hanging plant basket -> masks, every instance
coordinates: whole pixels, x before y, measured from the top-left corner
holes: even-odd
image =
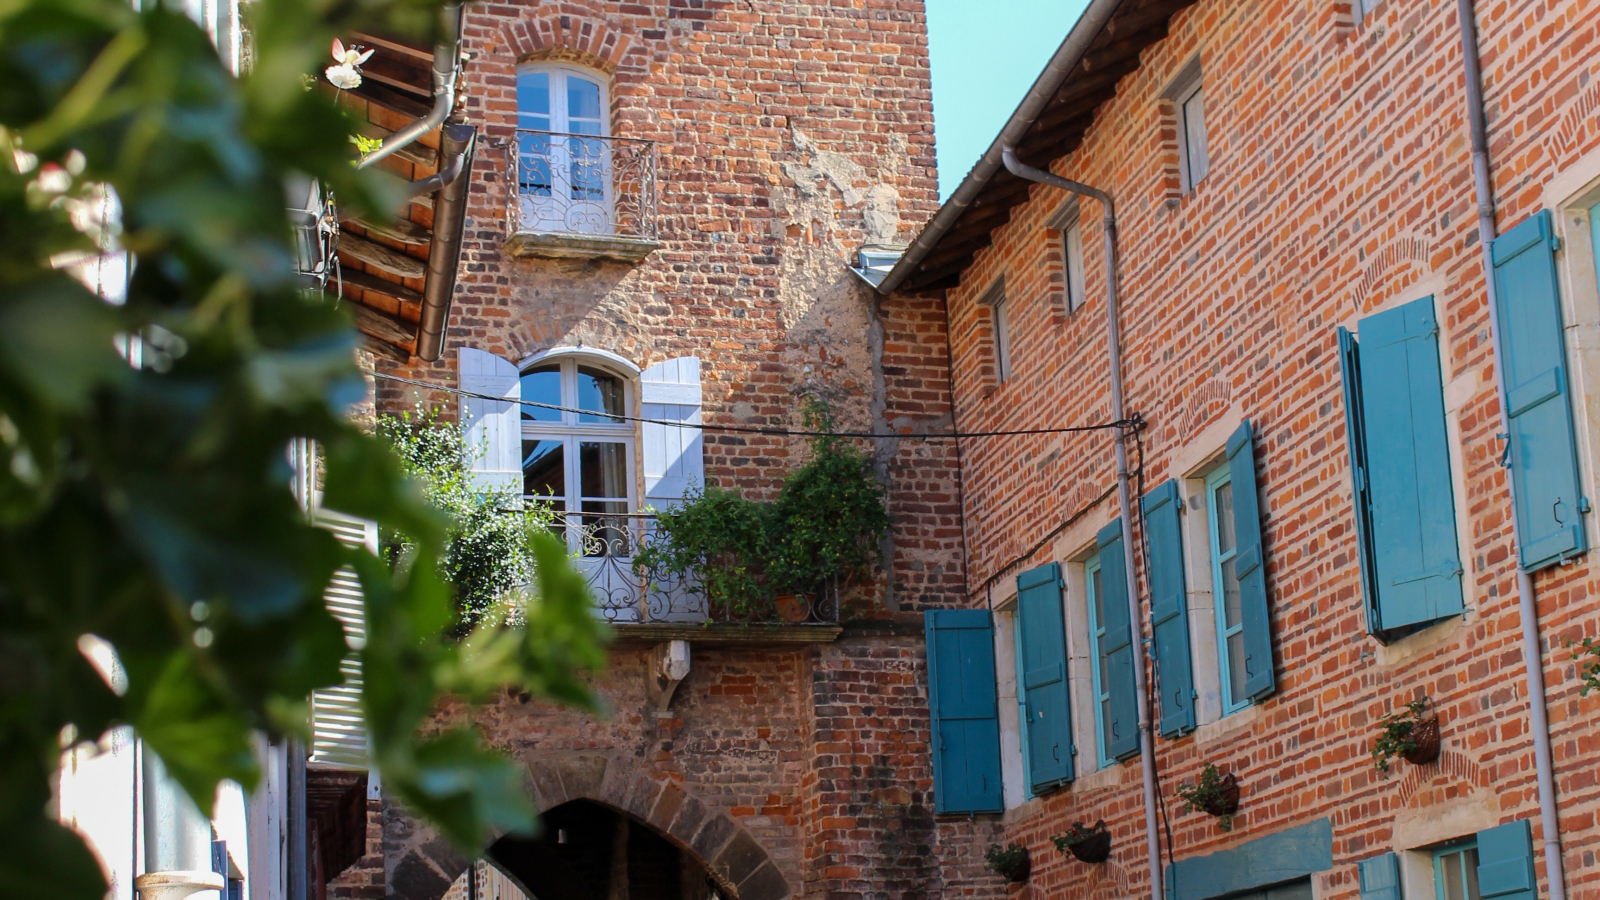
[[[1213,816],[1220,817],[1230,817],[1238,811],[1240,797],[1238,781],[1234,773],[1230,772],[1222,776],[1220,785],[1215,793],[1205,798],[1202,807],[1204,811]]]
[[[1031,861],[1027,848],[1016,843],[1011,843],[1003,849],[997,844],[991,846],[985,855],[988,868],[1014,884],[1026,882],[1031,875]]]
[[[1099,820],[1085,835],[1081,830],[1081,823],[1075,826],[1072,833],[1067,836],[1057,836],[1053,839],[1059,849],[1063,849],[1081,862],[1092,864],[1105,862],[1109,858],[1111,847],[1111,836],[1104,820]]]
[[[1401,755],[1409,764],[1420,766],[1430,764],[1438,760],[1441,750],[1440,732],[1438,715],[1430,708],[1427,715],[1419,720],[1411,730],[1409,737],[1412,747]]]

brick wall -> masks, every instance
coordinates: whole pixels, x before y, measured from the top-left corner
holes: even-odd
[[[959,604],[964,593],[953,443],[916,439],[950,426],[944,305],[937,297],[881,309],[874,293],[846,268],[860,244],[908,241],[937,206],[931,99],[923,6],[915,0],[803,2],[656,0],[634,3],[580,1],[470,4],[466,16],[466,119],[480,127],[460,273],[443,356],[436,364],[377,362],[379,370],[426,382],[455,385],[455,347],[471,346],[517,361],[546,348],[581,344],[620,355],[641,368],[678,355],[701,358],[706,424],[800,427],[799,401],[813,393],[832,403],[841,428],[904,434],[864,443],[889,486],[893,532],[883,546],[884,570],[851,607],[855,615],[887,624],[911,614],[911,626],[884,624],[823,648],[694,646],[691,673],[661,718],[645,698],[645,648],[616,646],[609,670],[594,681],[608,712],[599,718],[512,697],[473,714],[496,744],[526,760],[541,805],[582,796],[630,812],[715,867],[748,837],[794,895],[936,895],[940,881],[926,744],[927,715],[918,608]],[[504,152],[516,120],[515,71],[520,60],[560,59],[597,69],[610,85],[612,135],[657,141],[661,247],[639,264],[514,258],[501,251],[506,238]],[[707,482],[765,497],[804,456],[798,438],[705,433]],[[463,864],[401,810],[390,807],[383,850],[389,894],[433,900]],[[380,412],[427,404],[455,408],[448,395],[378,382]],[[739,892],[765,898],[772,883],[763,864]]]
[[[1387,0],[1359,24],[1343,0],[1204,0],[1174,18],[1167,38],[1148,49],[1074,154],[1051,167],[1059,174],[1110,190],[1117,199],[1127,409],[1144,414],[1144,484],[1190,473],[1174,468],[1205,429],[1239,413],[1254,420],[1279,690],[1257,709],[1178,741],[1156,742],[1166,792],[1211,761],[1240,775],[1244,802],[1231,834],[1170,804],[1177,857],[1206,853],[1323,816],[1333,819],[1335,868],[1319,877],[1319,898],[1356,896],[1355,861],[1404,843],[1428,818],[1533,819],[1536,848],[1540,835],[1511,543],[1476,223],[1455,2]],[[1467,615],[1384,650],[1364,632],[1335,329],[1391,301],[1431,294],[1443,301],[1440,339],[1454,435],[1461,452]],[[1067,318],[1056,313],[1061,273],[1048,222],[1067,197],[1037,186],[948,294],[957,417],[966,430],[1078,425],[1109,420],[1103,270],[1098,252],[1087,252],[1088,305]],[[1600,5],[1582,0],[1510,0],[1478,4],[1498,225],[1502,232],[1549,202],[1544,190],[1598,146],[1595,42]],[[1114,477],[1109,436],[1102,434],[964,441],[964,511],[974,604],[984,604],[983,585],[1083,549],[1040,539],[1081,511],[1097,526],[1115,518]],[[1011,812],[1006,832],[1032,849],[1035,886],[1050,896],[1118,897],[1147,891],[1137,760]],[[1569,897],[1600,897],[1600,872],[1594,865],[1600,790],[1592,773],[1600,698],[1580,699],[1563,640],[1596,633],[1597,572],[1587,560],[1537,575]],[[1368,757],[1378,718],[1420,691],[1436,698],[1445,737],[1440,764],[1378,779]],[[1160,92],[1198,52],[1204,73],[1211,171],[1192,196],[1179,195],[1172,105]],[[1061,858],[1046,840],[1075,820],[1105,818],[1115,832],[1112,864],[1094,868]],[[1013,378],[996,384],[988,312],[977,300],[1003,275],[1011,320]],[[1083,247],[1101,246],[1100,210],[1085,209]]]

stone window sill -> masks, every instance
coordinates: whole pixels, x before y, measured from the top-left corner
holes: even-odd
[[[505,246],[510,255],[527,258],[566,259],[602,259],[628,264],[637,264],[662,245],[659,241],[642,238],[611,235],[519,231],[511,235]]]

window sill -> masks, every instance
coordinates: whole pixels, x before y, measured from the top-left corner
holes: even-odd
[[[1265,707],[1263,703],[1257,702],[1226,716],[1199,726],[1191,735],[1203,755],[1214,748],[1229,746],[1244,737],[1264,715]]]
[[[838,626],[806,625],[712,625],[663,623],[638,624],[621,623],[610,626],[614,644],[653,644],[673,640],[683,640],[702,645],[809,645],[833,643],[844,630]]]
[[[506,242],[506,249],[511,255],[526,258],[567,259],[602,259],[628,264],[637,264],[663,245],[659,241],[636,237],[572,233],[520,232],[511,235]]]

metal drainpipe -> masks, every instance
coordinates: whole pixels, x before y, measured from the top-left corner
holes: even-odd
[[[456,175],[435,194],[433,231],[429,252],[415,355],[426,361],[436,360],[441,352],[459,263],[476,130],[471,125],[451,124],[441,129],[440,151],[451,158]]]
[[[1514,479],[1506,477],[1507,503],[1512,507],[1512,525],[1522,637],[1522,647],[1528,691],[1549,900],[1565,900],[1564,871],[1561,849],[1535,592],[1530,574],[1522,565],[1522,539],[1515,513]],[[1495,237],[1494,203],[1489,174],[1488,147],[1483,109],[1480,67],[1473,0],[1457,0],[1463,51],[1468,120],[1470,124],[1474,182],[1478,211],[1479,240],[1484,272],[1499,410],[1500,432],[1509,435],[1508,400],[1501,336],[1498,325],[1498,300],[1494,277],[1492,243]]]
[[[453,108],[455,100],[454,90],[459,62],[462,10],[460,3],[450,3],[441,8],[441,39],[434,47],[431,73],[435,102],[429,113],[396,131],[383,141],[382,145],[359,162],[358,168],[366,168],[413,142],[442,123]]]
[[[1142,767],[1148,862],[1152,900],[1164,900],[1158,826],[1153,737],[1148,703],[1142,623],[1134,567],[1131,502],[1125,429],[1117,428],[1114,444],[1122,537],[1126,556],[1125,574],[1131,628],[1136,629],[1134,646],[1139,654],[1134,669]],[[1121,422],[1125,417],[1122,384],[1116,282],[1116,225],[1113,199],[1106,192],[1021,163],[1010,146],[1002,150],[1003,164],[1014,176],[1098,200],[1104,208],[1106,294],[1112,419]]]

